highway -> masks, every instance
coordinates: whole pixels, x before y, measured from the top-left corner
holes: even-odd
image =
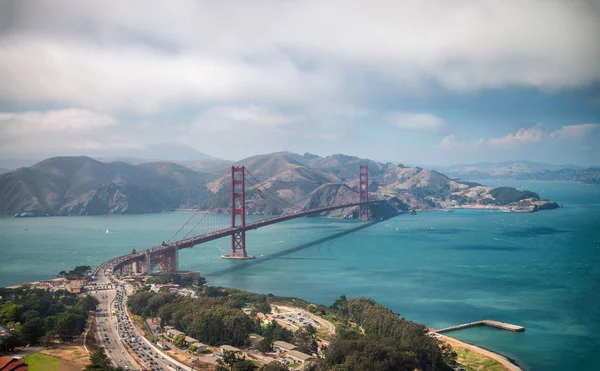
[[[162,352],[153,345],[138,332],[127,312],[126,307],[127,296],[134,290],[131,286],[117,280],[111,273],[114,266],[114,260],[105,263],[96,270],[96,284],[105,286],[111,282],[111,289],[94,291],[93,295],[101,301],[98,308],[102,310],[97,315],[97,330],[100,341],[99,345],[105,347],[108,356],[112,359],[114,364],[128,370],[143,370],[160,371],[191,370],[191,368],[180,363]],[[135,354],[136,361],[131,354]],[[115,315],[111,315],[114,310]]]
[[[140,367],[130,355],[119,337],[117,330],[117,321],[116,316],[112,316],[112,308],[114,308],[114,302],[117,293],[113,285],[113,289],[92,291],[92,293],[100,302],[99,306],[100,312],[97,312],[97,334],[98,344],[106,349],[107,355],[112,359],[116,366],[120,366],[127,370],[140,370]],[[111,277],[106,275],[105,270],[101,269],[98,273],[96,283],[100,285],[106,284],[110,282]]]

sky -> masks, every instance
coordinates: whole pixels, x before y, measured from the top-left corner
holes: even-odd
[[[384,161],[438,165],[490,161],[527,160],[559,164],[600,165],[600,0],[480,0],[360,1],[349,0],[221,1],[34,1],[7,0],[0,2],[0,158],[31,158],[63,154],[120,153],[163,143],[186,146],[216,157],[232,160],[275,151],[308,152],[324,156],[340,153]]]

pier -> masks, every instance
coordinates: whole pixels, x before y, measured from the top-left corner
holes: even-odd
[[[482,320],[480,321],[472,322],[458,325],[431,331],[437,333],[443,333],[462,329],[479,326],[487,326],[509,331],[516,332],[522,332],[526,329],[522,326],[501,322],[493,320]]]

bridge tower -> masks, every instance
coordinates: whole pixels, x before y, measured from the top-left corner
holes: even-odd
[[[231,235],[231,246],[229,255],[223,255],[222,258],[237,259],[251,259],[255,257],[247,255],[245,243],[245,217],[246,213],[245,208],[245,166],[232,166],[231,171],[231,229],[240,228]],[[239,217],[239,224],[235,225],[238,221],[238,215]]]
[[[368,176],[368,165],[360,165],[359,178],[359,202],[369,202],[368,195],[369,197],[368,185],[369,181]],[[359,205],[359,219],[364,220],[369,220],[369,207],[366,203],[365,205]]]

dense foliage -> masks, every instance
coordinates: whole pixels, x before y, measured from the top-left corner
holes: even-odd
[[[540,196],[537,193],[529,191],[520,191],[514,188],[510,187],[499,187],[491,190],[490,193],[495,200],[495,205],[506,205],[513,202],[517,202],[528,198],[532,198],[536,200],[540,200]]]
[[[348,327],[341,326],[325,352],[325,357],[317,362],[317,370],[335,370],[412,371],[416,369],[427,370],[450,370],[449,364],[454,362],[455,354],[440,345],[437,340],[426,335],[426,330],[424,326],[408,321],[372,300],[363,298],[347,300],[343,295],[331,307],[336,317],[348,323],[352,322],[362,327],[364,335],[359,332]]]
[[[1,339],[0,348],[10,350],[22,345],[50,344],[56,339],[63,341],[69,341],[82,332],[85,326],[89,310],[94,310],[99,301],[90,296],[83,296],[79,298],[64,290],[58,290],[54,292],[38,289],[21,288],[15,289],[0,288],[0,323],[6,327],[14,329],[8,337]]]
[[[105,353],[104,348],[100,348],[90,354],[90,364],[85,367],[83,371],[124,371],[121,367],[116,368],[112,366],[112,362]]]
[[[255,363],[249,360],[246,360],[245,356],[241,356],[238,352],[225,350],[223,353],[223,357],[217,361],[216,371],[252,371],[258,368]]]
[[[76,266],[74,269],[68,272],[64,271],[61,271],[58,276],[61,277],[66,278],[70,280],[81,279],[88,275],[92,272],[92,268],[89,266]]]
[[[321,305],[314,305],[294,298],[276,298],[270,299],[302,307],[314,313],[327,316],[337,322],[336,334],[320,359],[313,366],[320,371],[333,370],[412,371],[416,369],[427,371],[452,369],[448,365],[455,363],[456,355],[447,347],[443,346],[434,338],[427,336],[425,327],[407,320],[369,299],[362,298],[349,300],[342,295],[328,308]],[[261,352],[273,351],[273,341],[281,340],[295,344],[303,352],[308,354],[317,353],[316,330],[310,326],[302,327],[294,333],[282,327],[274,321],[266,326],[244,314],[241,308],[246,307],[267,309],[266,296],[226,289],[215,288],[206,291],[198,300],[169,293],[137,292],[129,298],[128,305],[135,314],[146,316],[159,316],[163,325],[171,325],[188,335],[210,345],[230,344],[236,346],[246,345],[250,333],[255,332],[264,337],[256,346]],[[256,367],[250,362],[231,353],[219,364],[219,370],[252,370]],[[281,369],[280,365],[273,364],[264,370]],[[219,296],[208,296],[207,292],[220,293]]]
[[[159,275],[150,277],[146,282],[146,284],[177,284],[182,286],[186,286],[195,285],[202,286],[206,283],[206,279],[203,277],[196,278],[192,276],[182,276],[178,274],[169,274],[167,275]]]
[[[240,309],[245,305],[247,298],[231,295],[215,297],[202,296],[197,299],[179,296],[173,293],[158,293],[139,291],[128,298],[128,305],[132,313],[146,317],[154,317],[159,316],[163,325],[170,325],[174,326],[189,336],[209,345],[221,345],[225,344],[239,346],[247,344],[249,335],[254,330],[257,324]]]

